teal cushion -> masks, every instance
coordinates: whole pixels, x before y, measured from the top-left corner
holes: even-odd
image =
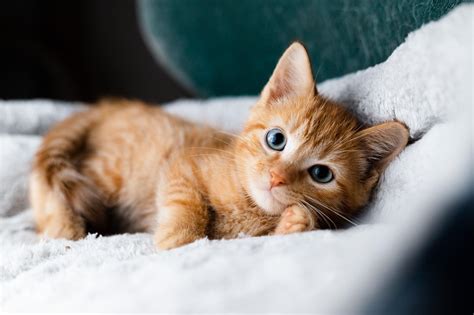
[[[408,0],[400,1],[361,0],[355,1],[337,0],[181,0],[141,0],[139,4],[140,19],[145,39],[159,62],[166,67],[175,78],[200,96],[257,94],[269,77],[280,55],[293,40],[300,40],[305,44],[313,59],[313,69],[318,81],[338,76],[374,65],[385,60],[404,39],[409,32],[432,20],[438,19],[463,0]]]

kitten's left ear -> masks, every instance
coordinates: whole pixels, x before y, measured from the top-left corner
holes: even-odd
[[[308,54],[304,46],[298,42],[294,42],[284,53],[280,59],[269,81],[264,88],[261,94],[261,101],[268,102],[275,101],[282,98],[290,98],[296,96],[312,96],[316,94],[316,89]]]
[[[371,169],[374,170],[380,174],[395,157],[404,149],[408,142],[409,134],[407,127],[401,123],[393,121],[384,123],[365,129],[360,132],[361,137],[366,149],[366,156],[371,166]]]

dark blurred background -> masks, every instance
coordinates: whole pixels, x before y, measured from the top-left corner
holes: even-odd
[[[162,102],[191,95],[174,81],[155,61],[140,36],[134,1],[92,0],[14,0],[16,1],[0,1],[0,99],[14,99],[47,98],[67,100],[93,101],[102,96],[120,96],[143,99],[154,102]]]

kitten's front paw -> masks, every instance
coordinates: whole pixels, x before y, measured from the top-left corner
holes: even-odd
[[[274,233],[276,235],[283,235],[293,233],[306,231],[311,230],[314,226],[313,221],[308,211],[298,206],[290,206],[282,213],[280,221],[277,226]]]
[[[155,235],[155,243],[157,247],[163,250],[167,250],[172,249],[186,245],[195,241],[201,237],[196,236],[191,233],[187,233],[186,231],[157,231]]]

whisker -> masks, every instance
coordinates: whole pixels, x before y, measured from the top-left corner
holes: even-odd
[[[315,199],[309,196],[306,196],[306,199],[307,198],[314,202],[318,204],[322,207],[331,212],[332,212],[343,219],[352,224],[355,226],[356,226],[359,224],[354,221],[343,215],[342,212],[336,209]]]
[[[319,209],[313,205],[309,203],[308,202],[303,200],[302,202],[303,202],[309,206],[309,207],[313,209],[318,213],[320,214],[320,215],[328,226],[331,227],[329,221],[333,224],[334,228],[337,228],[336,224],[334,222],[329,216]]]

